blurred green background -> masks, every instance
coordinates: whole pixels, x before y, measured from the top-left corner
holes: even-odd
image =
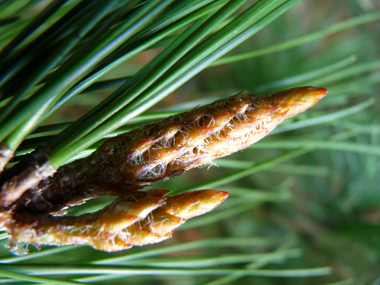
[[[380,284],[380,129],[379,104],[380,54],[379,46],[380,24],[380,0],[304,0],[230,53],[230,63],[217,62],[189,81],[148,112],[185,110],[243,90],[258,94],[266,94],[291,87],[311,85],[329,89],[329,95],[308,111],[284,122],[271,134],[250,148],[214,162],[218,165],[191,170],[179,177],[157,183],[155,187],[170,189],[174,193],[186,190],[211,188],[229,191],[230,197],[215,211],[189,221],[178,229],[169,241],[111,254],[97,251],[87,247],[44,248],[38,252],[30,245],[29,250],[38,254],[13,257],[5,247],[0,248],[1,262],[33,264],[63,264],[99,262],[150,269],[174,269],[233,268],[272,269],[268,273],[257,271],[259,276],[246,276],[238,273],[225,275],[181,274],[174,276],[163,273],[119,275],[104,275],[97,277],[70,276],[81,282],[111,284],[247,284]],[[67,122],[77,119],[107,96],[114,88],[78,96],[49,119],[46,124]],[[132,75],[163,49],[158,48],[141,53],[101,79],[110,79]],[[70,210],[74,215],[98,209],[113,200],[107,197],[89,201],[84,205]],[[366,23],[359,25],[345,26],[341,31],[328,33],[330,28],[359,17]],[[285,270],[289,277],[276,276],[277,270]],[[245,59],[237,60],[233,55],[249,53]],[[301,39],[300,44],[288,45],[296,39]],[[242,178],[235,179],[243,171]]]

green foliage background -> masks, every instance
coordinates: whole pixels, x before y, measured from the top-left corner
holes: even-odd
[[[329,95],[310,110],[284,122],[270,135],[246,150],[216,161],[217,167],[195,169],[168,181],[156,183],[155,187],[163,187],[177,193],[189,190],[211,188],[229,191],[231,197],[215,211],[189,221],[178,229],[170,240],[157,244],[115,253],[104,253],[82,246],[55,248],[47,247],[37,250],[29,246],[30,254],[18,257],[12,255],[6,247],[0,247],[0,283],[33,282],[60,284],[147,284],[153,282],[161,284],[373,284],[380,276],[380,226],[379,157],[380,153],[379,82],[380,76],[379,37],[380,3],[375,0],[303,0],[229,53],[189,80],[143,114],[129,121],[117,133],[168,115],[244,90],[259,94],[265,94],[296,86],[312,85],[329,89]],[[74,98],[59,109],[42,124],[47,126],[28,136],[18,150],[19,157],[59,132],[71,122],[80,118],[115,90],[116,86],[108,88],[96,88]],[[17,14],[23,16],[13,23],[0,26],[0,48],[4,47],[49,1],[0,1],[0,16],[7,21]],[[102,77],[100,81],[132,76],[152,59],[158,55],[172,38],[168,37],[154,48],[139,53]],[[113,197],[103,197],[71,209],[71,214],[78,214],[99,209],[111,201]],[[68,1],[49,21],[54,21],[79,1]],[[101,140],[80,153],[76,157],[86,156],[99,145]],[[237,15],[257,1],[248,1],[233,14]],[[52,153],[61,160],[61,151]],[[1,236],[6,243],[7,234]]]

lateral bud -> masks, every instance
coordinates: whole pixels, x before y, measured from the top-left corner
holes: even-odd
[[[191,218],[201,215],[214,209],[227,199],[228,193],[224,191],[210,190],[198,190],[167,197],[162,197],[169,191],[165,189],[152,189],[145,192],[139,192],[116,199],[112,204],[96,212],[75,216],[53,217],[46,214],[21,213],[11,216],[4,213],[0,218],[3,228],[8,231],[11,236],[11,244],[28,243],[38,246],[43,245],[56,245],[60,246],[78,244],[89,245],[96,249],[110,252],[128,249],[133,246],[140,246],[160,242],[171,237],[175,229]]]

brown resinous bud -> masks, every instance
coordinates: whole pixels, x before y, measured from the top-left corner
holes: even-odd
[[[65,207],[86,201],[91,198],[106,195],[119,196],[135,192],[156,181],[182,174],[186,170],[209,162],[219,157],[225,156],[245,148],[264,137],[282,121],[308,109],[327,94],[327,90],[322,88],[308,87],[300,87],[261,97],[243,92],[238,94],[195,109],[189,112],[182,113],[163,120],[117,136],[108,140],[89,157],[72,162],[59,168],[53,177],[43,181],[36,187],[29,189],[13,206],[19,210],[24,209],[37,213],[47,213],[59,211]]]
[[[101,250],[110,251],[122,250],[132,246],[158,242],[170,237],[173,230],[188,219],[212,210],[225,200],[228,194],[222,191],[210,190],[200,190],[167,197],[163,197],[168,191],[161,188],[142,192],[137,191],[158,180],[182,174],[186,170],[209,162],[242,149],[261,139],[286,118],[293,116],[308,109],[327,94],[327,89],[310,87],[300,87],[261,97],[246,93],[241,93],[195,109],[189,112],[182,113],[107,140],[101,147],[88,157],[60,167],[53,177],[42,180],[38,185],[23,192],[27,184],[21,182],[18,191],[2,191],[3,209],[0,213],[0,226],[11,235],[11,245],[24,242],[39,245],[43,244],[54,245],[86,244]],[[64,207],[82,203],[89,199],[104,195],[110,195],[119,197],[110,205],[97,212],[78,216],[53,216],[64,212]]]
[[[174,230],[188,219],[205,213],[215,208],[227,198],[228,193],[223,191],[209,190],[192,191],[172,196],[162,197],[170,190],[160,189],[153,189],[145,192],[138,192],[118,198],[111,204],[96,212],[77,216],[56,217],[44,214],[28,215],[24,213],[4,216],[4,226],[11,235],[11,246],[24,242],[29,244],[42,245],[89,245],[97,249],[105,251],[115,251],[127,249],[135,245],[141,246],[162,241],[170,238]]]

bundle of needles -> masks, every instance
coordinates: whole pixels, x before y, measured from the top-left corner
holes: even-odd
[[[90,156],[61,166],[53,176],[49,176],[53,170],[44,147],[31,154],[27,160],[2,173],[0,221],[1,229],[9,232],[11,245],[15,246],[19,243],[54,245],[86,244],[103,251],[114,251],[126,249],[133,246],[159,242],[170,237],[174,229],[190,218],[203,214],[215,208],[227,198],[228,192],[213,190],[200,190],[164,197],[169,191],[164,189],[155,189],[147,191],[138,191],[157,181],[182,174],[186,170],[206,164],[217,158],[225,156],[247,147],[265,136],[285,119],[307,110],[327,94],[327,89],[311,87],[300,87],[261,97],[243,92],[212,103],[117,136],[108,140]],[[65,216],[67,207],[84,203],[90,199],[106,195],[118,197],[113,203],[96,212],[77,216]]]

